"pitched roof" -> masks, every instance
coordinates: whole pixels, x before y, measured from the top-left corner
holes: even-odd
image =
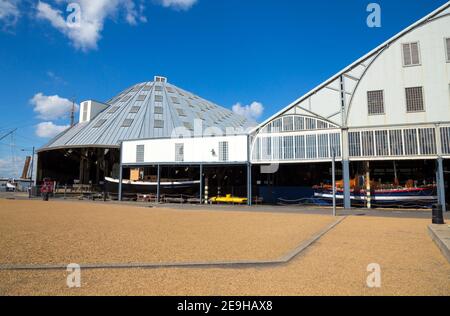
[[[158,80],[155,76],[155,81],[139,83],[127,89],[105,103],[109,106],[89,122],[79,123],[60,134],[38,151],[44,151],[58,148],[83,147],[119,147],[121,142],[127,140],[159,138],[166,138],[171,137],[173,130],[182,126],[190,131],[194,125],[194,120],[202,120],[203,130],[212,127],[217,128],[224,132],[230,127],[245,130],[254,125],[245,118],[235,113],[166,82],[165,78]]]

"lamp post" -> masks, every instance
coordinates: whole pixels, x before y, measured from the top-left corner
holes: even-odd
[[[336,216],[336,182],[335,171],[335,167],[336,153],[334,147],[332,150],[332,180],[333,198],[333,216]]]

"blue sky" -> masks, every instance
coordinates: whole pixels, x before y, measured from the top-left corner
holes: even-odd
[[[239,103],[243,106],[258,102],[264,106],[264,112],[257,119],[262,120],[271,115],[395,34],[440,6],[447,1],[441,0],[385,0],[376,2],[381,5],[382,27],[368,28],[366,22],[368,4],[375,1],[354,0],[324,0],[312,1],[272,0],[80,0],[82,17],[88,16],[87,27],[78,33],[61,24],[61,19],[67,17],[65,0],[0,0],[0,83],[1,101],[0,136],[10,128],[18,128],[14,141],[13,156],[25,156],[19,149],[43,145],[48,139],[51,131],[45,129],[68,125],[66,99],[74,98],[79,102],[86,99],[105,101],[132,84],[152,80],[154,75],[168,76],[170,82],[227,108]],[[0,141],[0,176],[16,172],[11,167],[11,137]]]

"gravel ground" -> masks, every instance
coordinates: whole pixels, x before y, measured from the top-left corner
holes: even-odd
[[[223,269],[93,270],[82,271],[82,287],[78,289],[68,289],[65,283],[67,271],[0,271],[0,295],[192,295],[441,295],[450,296],[450,266],[426,233],[429,220],[367,217],[349,217],[289,264],[267,268]],[[100,236],[96,243],[108,241],[101,223],[102,215],[109,214],[106,227],[113,227],[122,232],[135,227],[130,222],[138,221],[140,226],[145,219],[157,221],[154,225],[163,225],[171,234],[175,233],[184,240],[179,240],[178,249],[184,249],[186,243],[190,244],[193,240],[178,232],[193,229],[202,234],[207,233],[204,222],[215,223],[214,219],[220,223],[214,225],[215,232],[211,242],[217,245],[222,234],[227,243],[257,254],[262,254],[254,249],[254,245],[264,245],[264,249],[283,245],[285,250],[288,242],[284,235],[296,236],[292,227],[300,231],[307,228],[301,224],[308,220],[314,226],[317,220],[327,222],[330,218],[319,216],[299,215],[283,214],[279,215],[246,213],[227,213],[177,212],[114,207],[105,210],[68,203],[78,213],[92,212],[88,217],[90,222],[81,231]],[[26,230],[33,226],[47,227],[47,235],[54,235],[54,225],[61,235],[52,236],[61,238],[64,234],[72,234],[73,227],[59,223],[74,220],[72,216],[52,218],[59,212],[68,213],[73,211],[54,208],[50,211],[40,210],[40,203],[32,204],[34,212],[46,214],[45,219],[27,210],[27,206],[14,203],[5,208],[4,202],[0,201],[1,243],[2,259],[5,252],[5,236],[11,241],[10,235],[14,229],[4,228],[18,224],[17,235],[31,243],[42,244],[33,240],[36,235]],[[382,286],[378,289],[370,289],[366,286],[367,264],[380,263],[382,274]],[[220,247],[197,253],[214,257],[209,251],[220,253],[225,249]],[[67,237],[61,244],[71,247]],[[128,253],[121,246],[116,248],[123,254]],[[17,213],[13,217],[7,209],[13,209]],[[100,225],[93,234],[88,231]],[[117,239],[128,236],[114,234]],[[27,253],[22,251],[15,261]],[[272,239],[283,239],[279,244]],[[45,246],[54,243],[47,240]],[[160,231],[164,236],[169,233]],[[163,241],[173,240],[167,237]],[[229,225],[237,225],[240,229]],[[38,250],[43,251],[42,245]]]
[[[290,214],[265,214],[233,212],[178,211],[103,204],[30,201],[14,201],[0,200],[0,264],[68,264],[73,262],[81,264],[98,263],[144,263],[253,260],[274,260],[284,255],[333,221],[332,216],[321,216]]]

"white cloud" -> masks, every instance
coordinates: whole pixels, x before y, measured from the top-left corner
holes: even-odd
[[[34,112],[38,113],[38,118],[45,120],[51,120],[65,118],[69,116],[71,112],[72,108],[72,101],[65,98],[59,97],[58,95],[48,96],[42,94],[42,93],[38,93],[29,101],[34,107]],[[78,111],[79,107],[76,103],[75,106],[75,111]]]
[[[233,112],[237,114],[245,117],[249,120],[252,121],[256,121],[260,118],[264,111],[264,107],[262,103],[258,102],[254,101],[256,102],[253,102],[249,105],[244,105],[244,106],[240,103],[235,104],[232,108]]]
[[[167,7],[171,7],[175,9],[185,10],[189,10],[191,7],[197,3],[197,0],[159,0],[162,6]]]
[[[36,130],[36,134],[38,137],[45,138],[51,138],[56,136],[70,127],[70,125],[66,125],[62,126],[57,125],[52,122],[43,122],[38,124]]]
[[[57,75],[52,71],[47,71],[47,76],[55,83],[60,84],[67,85],[67,82],[62,78]]]
[[[18,173],[20,172],[21,173],[24,163],[25,159],[24,157],[15,157],[14,160],[11,158],[0,158],[0,177],[3,178],[18,178],[22,175]]]
[[[101,37],[101,32],[103,31],[104,23],[107,18],[114,18],[119,9],[124,9],[125,15],[125,19],[130,25],[135,25],[139,22],[145,23],[147,20],[143,13],[145,8],[142,2],[137,6],[134,0],[79,0],[79,4],[81,9],[79,25],[71,25],[67,23],[66,18],[70,13],[58,9],[45,2],[39,1],[36,8],[38,18],[49,21],[51,25],[70,39],[75,48],[85,51],[97,48],[97,44]]]
[[[16,24],[20,16],[20,12],[18,6],[18,0],[0,0],[0,21],[4,26],[6,28],[13,26]]]

